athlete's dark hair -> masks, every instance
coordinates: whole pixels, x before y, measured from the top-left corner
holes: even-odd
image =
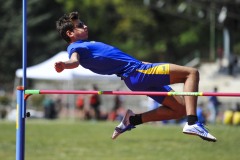
[[[79,19],[79,15],[78,12],[72,12],[68,14],[64,14],[61,18],[60,17],[58,21],[56,21],[56,28],[59,33],[64,40],[68,43],[70,42],[70,38],[69,38],[66,33],[69,29],[69,31],[73,31],[74,27],[73,21]]]

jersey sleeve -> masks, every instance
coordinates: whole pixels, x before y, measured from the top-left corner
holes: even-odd
[[[84,46],[71,46],[68,48],[69,60],[71,56],[74,52],[77,52],[78,53],[80,57],[82,57],[87,53],[89,52],[88,48]]]

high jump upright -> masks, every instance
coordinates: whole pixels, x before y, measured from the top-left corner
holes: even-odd
[[[17,89],[17,98],[16,111],[17,109],[16,118],[16,160],[24,160],[25,154],[25,128],[26,108],[26,101],[24,98],[24,91],[26,87],[27,83],[26,82],[26,78],[27,54],[27,0],[22,0],[22,65],[23,71],[22,82],[22,86],[18,86]]]

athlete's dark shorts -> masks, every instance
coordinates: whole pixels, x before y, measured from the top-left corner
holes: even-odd
[[[149,64],[143,64],[135,71],[131,73],[130,74],[127,78],[124,79],[125,84],[127,85],[130,90],[135,91],[149,91],[168,92],[172,90],[173,89],[169,86],[168,85],[170,84],[169,65],[170,64],[164,63],[151,63]],[[166,96],[149,96],[159,103],[161,104],[163,101],[165,97]]]

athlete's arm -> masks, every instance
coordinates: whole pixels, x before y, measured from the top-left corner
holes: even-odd
[[[80,58],[78,53],[76,52],[74,52],[71,56],[69,60],[64,62],[60,61],[55,63],[55,69],[57,72],[61,72],[65,69],[73,69],[79,66],[79,58]]]

